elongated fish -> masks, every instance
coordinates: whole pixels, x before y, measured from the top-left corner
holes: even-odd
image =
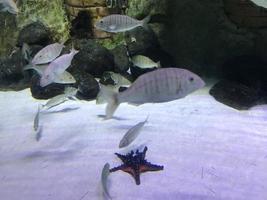
[[[155,68],[153,67],[159,68],[160,66],[160,62],[157,62],[157,63],[152,60],[149,58],[145,56],[141,55],[135,55],[137,56],[133,56],[132,59],[133,64],[138,67],[143,69],[150,68]]]
[[[101,182],[103,190],[103,192],[104,196],[108,198],[108,199],[112,199],[108,191],[107,184],[107,180],[110,173],[110,164],[108,163],[106,163],[103,168],[102,170],[101,177]]]
[[[108,32],[116,33],[121,32],[125,32],[133,29],[140,26],[146,27],[150,19],[150,16],[147,17],[142,20],[138,20],[125,15],[112,14],[103,18],[97,22],[96,21],[95,27],[98,29]]]
[[[48,45],[40,50],[34,57],[31,62],[35,65],[40,64],[45,64],[51,62],[57,58],[60,54],[62,50],[64,47],[64,45],[59,43],[56,43]]]
[[[147,121],[148,120],[148,116],[145,121],[141,122],[140,122],[127,131],[126,133],[121,140],[119,144],[119,148],[123,148],[129,145],[130,144],[136,139],[140,132],[143,127]]]
[[[193,92],[198,89],[202,88],[205,84],[203,80],[197,75],[185,69],[173,68],[162,68],[142,75],[126,90],[122,92],[117,93],[110,89],[105,86],[101,85],[102,92],[108,103],[106,110],[106,119],[111,118],[116,110],[120,103],[127,102],[131,104],[140,105],[146,103],[157,103],[166,102],[182,98]]]
[[[69,67],[74,56],[75,55],[79,52],[75,50],[73,48],[69,54],[65,54],[57,58],[48,65],[43,72],[41,72],[40,86],[43,87],[44,87],[54,82],[56,83],[69,84],[74,83],[76,82],[73,76],[65,70]]]
[[[7,11],[8,12],[12,14],[16,14],[14,15],[18,14],[19,11],[16,4],[13,0],[0,0],[0,11],[5,12]]]
[[[40,111],[40,105],[38,105],[38,109],[34,119],[34,122],[33,127],[34,131],[38,131],[39,127],[39,123]]]
[[[261,7],[266,8],[267,8],[267,0],[251,0],[253,3]]]
[[[47,101],[47,102],[44,106],[43,104],[43,108],[47,109],[47,110],[52,108],[65,102],[71,98],[77,93],[77,89],[72,87],[67,87],[64,92],[64,94],[58,95],[54,97]]]

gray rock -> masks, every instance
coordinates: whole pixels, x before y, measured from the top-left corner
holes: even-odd
[[[80,72],[76,71],[73,75],[78,83],[74,84],[78,87],[78,91],[76,96],[80,99],[86,100],[90,100],[95,99],[99,91],[99,85],[98,83],[93,76],[89,74],[84,72]]]
[[[20,90],[29,87],[30,79],[23,71],[23,67],[26,63],[23,56],[21,52],[22,51],[18,49],[13,53],[11,57],[1,59],[0,62],[0,86],[1,90]]]
[[[26,43],[30,45],[34,45],[33,44],[45,46],[52,42],[52,39],[51,34],[48,28],[43,25],[43,24],[39,22],[36,22],[32,23],[23,27],[19,34],[17,44],[18,46],[22,46],[23,43]]]
[[[72,64],[69,70],[72,72],[73,71],[78,70],[84,72],[86,72],[94,76],[99,77],[106,71],[112,71],[114,68],[114,59],[112,53],[107,49],[98,44],[93,40],[89,40],[83,39],[81,40],[77,40],[73,41],[74,45],[75,48],[79,50],[79,52],[74,58],[72,62]]]
[[[130,66],[129,57],[127,53],[127,49],[125,45],[119,45],[110,51],[112,52],[112,53],[114,57],[115,66],[114,71],[120,73],[122,73],[127,72]]]
[[[66,85],[54,83],[50,84],[45,87],[41,87],[40,84],[40,76],[36,74],[34,75],[33,76],[31,82],[31,88],[30,86],[31,92],[33,97],[37,99],[48,99],[58,95],[64,93],[65,87]]]

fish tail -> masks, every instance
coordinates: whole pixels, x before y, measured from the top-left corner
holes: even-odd
[[[151,16],[149,15],[143,19],[142,21],[142,25],[147,31],[148,27],[148,24],[151,18]]]
[[[159,60],[157,63],[157,68],[161,68],[161,62]]]
[[[117,97],[117,92],[107,87],[108,86],[101,85],[101,89],[100,91],[102,95],[102,96],[107,102],[108,103],[106,107],[106,112],[105,110],[106,114],[105,119],[109,119],[112,118],[113,115],[117,108],[118,108],[119,104]]]

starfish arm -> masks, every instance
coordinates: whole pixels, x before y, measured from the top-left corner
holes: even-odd
[[[110,173],[113,172],[120,170],[124,170],[122,169],[126,166],[124,164],[117,167],[113,167],[115,168],[110,169]]]

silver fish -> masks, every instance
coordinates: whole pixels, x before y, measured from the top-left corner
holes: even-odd
[[[38,109],[34,119],[34,124],[33,125],[34,131],[38,131],[39,127],[39,123],[40,111],[40,105],[38,105]]]
[[[64,92],[64,94],[61,94],[54,97],[47,101],[47,103],[42,107],[45,108],[47,110],[51,109],[51,108],[59,105],[67,101],[71,98],[77,93],[77,89],[72,87],[67,87]]]
[[[267,0],[251,0],[253,3],[261,7],[266,8],[267,8]]]
[[[6,12],[6,11],[12,14],[16,14],[14,15],[18,14],[19,11],[17,6],[15,2],[12,0],[0,0],[0,11]]]
[[[146,27],[150,19],[150,16],[147,17],[142,20],[138,20],[125,15],[112,14],[103,18],[97,22],[96,21],[95,27],[100,30],[102,30],[108,32],[116,33],[121,32],[125,32],[133,29],[140,26]]]
[[[131,60],[132,60],[133,64],[138,67],[143,69],[150,68],[156,68],[154,67],[159,68],[160,66],[160,62],[157,62],[157,63],[152,60],[149,58],[145,56],[141,55],[135,55],[137,56],[133,56]]]
[[[72,58],[79,52],[75,50],[73,48],[69,54],[65,54],[57,58],[49,64],[41,74],[40,85],[42,87],[44,87],[54,82],[56,83],[69,84],[74,83],[76,82],[73,76],[65,70],[71,65]]]
[[[103,192],[104,196],[108,198],[108,199],[112,199],[108,191],[107,186],[107,180],[110,173],[110,167],[109,163],[106,163],[103,168],[102,170],[101,177],[101,182],[103,190]]]
[[[48,45],[40,50],[34,57],[31,62],[32,62],[33,65],[41,64],[45,64],[51,62],[57,58],[60,54],[62,50],[65,46],[63,44],[57,43],[52,44]]]
[[[123,148],[129,145],[130,144],[136,139],[140,132],[143,127],[147,121],[148,120],[148,116],[145,121],[141,122],[140,122],[128,130],[121,140],[119,144],[119,148]]]
[[[108,103],[106,110],[106,119],[111,118],[116,110],[120,103],[127,102],[131,104],[140,105],[146,103],[158,103],[171,101],[182,98],[193,92],[198,89],[202,88],[205,84],[203,80],[197,75],[185,69],[173,68],[162,68],[142,75],[126,90],[120,93],[116,93],[105,86],[101,86],[102,93],[103,93]]]

